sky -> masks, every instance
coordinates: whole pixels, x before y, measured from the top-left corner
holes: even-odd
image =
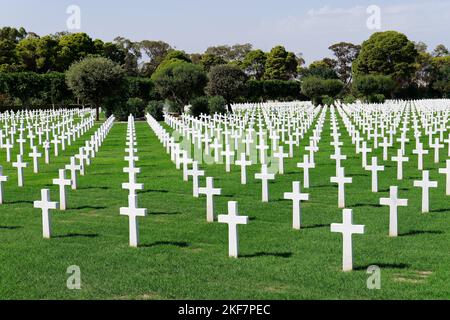
[[[71,15],[66,12],[70,4],[80,7],[80,29],[71,32],[87,32],[91,37],[111,41],[117,36],[122,36],[135,41],[145,40],[163,40],[176,48],[191,53],[203,52],[210,46],[226,44],[251,43],[256,48],[268,51],[274,46],[279,44],[296,53],[302,53],[307,63],[331,56],[328,46],[341,41],[345,41],[360,44],[374,32],[392,30],[403,32],[412,40],[425,42],[431,51],[440,42],[450,48],[450,0],[382,0],[362,1],[344,0],[340,1],[264,0],[229,0],[225,1],[207,0],[130,0],[126,1],[108,0],[43,0],[39,1],[11,0],[0,0],[0,26],[25,27],[26,30],[42,35],[68,30],[67,21]],[[367,10],[373,4],[380,9],[379,29],[369,28],[366,21],[374,21],[374,10],[368,14]]]

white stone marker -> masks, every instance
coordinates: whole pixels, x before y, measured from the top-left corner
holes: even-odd
[[[52,232],[51,223],[51,216],[49,210],[54,210],[59,209],[59,205],[58,202],[51,202],[50,199],[50,190],[48,189],[42,189],[41,192],[41,200],[39,201],[34,201],[34,208],[37,208],[42,210],[42,216],[43,236],[44,238],[49,239],[51,236],[51,230]]]
[[[372,192],[378,192],[378,171],[384,171],[384,166],[378,166],[377,161],[377,157],[372,157],[372,164],[366,167],[366,170],[371,171],[372,175]]]
[[[434,149],[434,161],[435,163],[439,163],[439,149],[445,148],[444,147],[444,145],[439,143],[439,138],[435,138],[435,140],[434,144],[431,144],[430,147]]]
[[[330,178],[330,182],[339,184],[338,185],[338,204],[339,208],[344,208],[345,206],[345,184],[348,183],[352,183],[352,178],[350,177],[345,177],[345,171],[343,167],[342,167],[338,169],[338,174],[336,177],[332,177]]]
[[[238,258],[239,240],[237,229],[237,225],[242,224],[248,224],[248,216],[238,216],[238,204],[234,201],[229,201],[228,204],[228,215],[218,215],[218,223],[224,223],[228,224],[229,252],[229,257]]]
[[[284,174],[284,158],[288,158],[288,154],[283,152],[285,151],[284,150],[283,146],[279,146],[279,151],[274,153],[274,157],[278,159],[278,162],[279,174]]]
[[[235,165],[237,165],[241,167],[241,184],[244,185],[247,183],[246,172],[246,167],[251,165],[252,163],[251,161],[247,161],[246,158],[246,153],[241,153],[241,155],[240,159],[235,162]]]
[[[192,169],[187,171],[188,176],[192,176],[193,178],[193,196],[198,198],[199,196],[199,178],[200,176],[204,176],[205,172],[203,170],[199,170],[198,167],[198,163],[197,161],[193,161]]]
[[[270,180],[274,180],[275,178],[275,174],[272,174],[268,173],[268,169],[267,165],[263,164],[261,168],[261,172],[256,174],[255,175],[255,179],[263,181],[262,182],[262,202],[268,202],[269,200],[269,196],[268,181]]]
[[[446,160],[446,167],[444,168],[439,168],[439,173],[442,174],[446,175],[446,195],[449,196],[450,194],[450,159]],[[1,176],[0,178],[1,180]]]
[[[391,160],[395,162],[397,162],[397,180],[402,180],[403,178],[403,162],[405,162],[409,161],[409,158],[403,156],[403,151],[400,149],[398,149],[397,152],[397,156],[392,157]]]
[[[57,179],[53,179],[53,184],[59,186],[60,206],[60,210],[64,211],[65,209],[66,211],[66,192],[65,187],[71,185],[71,180],[65,178],[65,169],[60,169],[59,172],[59,178]]]
[[[9,179],[8,178],[7,176],[3,176],[3,168],[0,164],[0,204],[3,204],[3,182],[5,182]]]
[[[408,199],[398,199],[398,186],[390,186],[390,198],[380,198],[380,205],[386,205],[390,207],[389,231],[389,237],[398,237],[398,217],[397,219],[398,211],[397,207],[402,206],[408,206]]]
[[[230,172],[231,170],[231,163],[233,162],[234,158],[235,152],[230,150],[230,145],[226,144],[225,150],[221,152],[221,155],[225,157],[225,162],[226,172]]]
[[[214,188],[214,178],[212,177],[207,177],[206,180],[206,187],[203,187],[199,188],[199,194],[203,194],[206,195],[207,201],[207,222],[214,222],[214,202],[213,197],[216,195],[221,195],[221,189],[219,188]]]
[[[42,155],[42,154],[37,152],[37,147],[35,146],[32,147],[33,152],[31,153],[29,153],[29,158],[30,156],[33,160],[33,171],[34,173],[38,173],[39,172],[39,168],[38,157],[39,159]]]
[[[120,215],[127,216],[129,217],[129,245],[132,247],[138,247],[139,243],[139,234],[137,217],[145,217],[147,214],[147,209],[137,208],[137,196],[133,194],[128,196],[129,200],[129,207],[124,207],[120,208]]]
[[[352,236],[354,234],[364,234],[365,225],[353,225],[352,216],[352,209],[343,209],[343,223],[341,224],[335,223],[331,224],[331,232],[342,233],[343,239],[343,272],[351,271],[353,268]]]
[[[65,166],[65,169],[69,170],[71,174],[71,186],[72,190],[76,190],[77,188],[77,170],[79,171],[81,170],[81,166],[76,164],[76,159],[75,157],[71,157],[70,160],[70,164]]]
[[[13,162],[12,166],[17,168],[18,174],[17,172],[18,181],[18,185],[19,187],[23,187],[24,182],[23,175],[23,168],[26,168],[28,164],[23,162],[22,161],[22,155],[17,155],[17,162]]]
[[[309,200],[309,194],[305,193],[301,193],[301,183],[297,181],[293,181],[293,191],[288,193],[284,193],[284,199],[288,200],[292,200],[293,204],[293,229],[300,230],[301,226],[301,201],[305,201]]]
[[[413,150],[413,154],[417,154],[418,156],[418,170],[423,170],[423,155],[425,155],[429,153],[429,151],[423,149],[423,144],[419,142],[416,149]]]
[[[309,161],[309,157],[308,155],[304,155],[303,159],[303,163],[297,163],[297,167],[303,169],[303,187],[305,188],[309,188],[310,184],[309,179],[309,169],[311,168],[315,168],[315,163]]]
[[[417,187],[421,187],[422,189],[422,213],[428,213],[429,211],[429,189],[432,188],[437,188],[438,184],[437,181],[430,181],[429,178],[429,171],[425,170],[423,171],[422,172],[422,180],[419,181],[417,180],[414,181],[414,186]]]

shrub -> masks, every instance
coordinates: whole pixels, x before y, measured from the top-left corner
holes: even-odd
[[[151,100],[148,104],[146,110],[145,108],[145,112],[150,114],[155,120],[159,121],[163,121],[164,119],[164,111],[163,113],[164,107],[164,103],[163,101]]]
[[[127,100],[126,107],[126,111],[130,114],[131,114],[136,118],[141,118],[144,116],[144,112],[146,107],[146,104],[144,100],[140,98],[130,98]]]
[[[225,99],[221,96],[212,96],[214,97],[210,97],[208,101],[209,109],[209,113],[212,114],[218,113],[219,114],[225,114],[227,111],[227,103]]]
[[[389,76],[377,75],[362,75],[364,76],[359,76],[355,78],[353,83],[353,87],[357,93],[364,97],[368,102],[369,98],[371,99],[377,99],[371,96],[380,94],[385,96],[390,95],[393,90],[395,86],[395,82]]]
[[[334,104],[334,98],[333,98],[329,96],[326,95],[322,97],[322,104],[325,105],[330,106]]]
[[[202,114],[209,114],[209,110],[208,101],[207,97],[201,96],[203,97],[198,97],[192,100],[191,104],[190,113],[193,116],[197,117],[201,115]]]
[[[342,100],[343,103],[347,104],[351,104],[355,103],[357,99],[352,95],[346,95]]]

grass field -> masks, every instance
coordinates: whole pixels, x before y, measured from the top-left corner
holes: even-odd
[[[186,184],[146,122],[136,122],[140,174],[137,181],[144,183],[145,190],[139,193],[139,206],[148,209],[149,216],[139,219],[141,248],[128,248],[128,218],[119,215],[119,208],[127,204],[127,191],[121,189],[121,183],[127,181],[127,174],[123,174],[126,123],[116,123],[84,176],[78,179],[78,191],[67,191],[68,211],[53,211],[53,239],[42,239],[41,213],[32,207],[32,202],[40,197],[40,188],[50,187],[53,201],[58,199],[57,188],[50,185],[57,172],[84,141],[80,140],[49,165],[41,165],[41,174],[33,176],[31,160],[25,173],[25,188],[17,189],[15,168],[5,162],[5,150],[0,153],[0,160],[10,181],[4,185],[6,204],[0,206],[0,299],[295,299],[433,299],[450,297],[450,232],[450,198],[445,196],[444,176],[437,173],[437,167],[443,167],[447,151],[441,150],[441,165],[434,165],[432,151],[425,159],[425,169],[431,170],[430,179],[438,181],[439,187],[430,191],[430,214],[421,214],[421,189],[413,187],[413,180],[422,178],[416,167],[416,156],[412,155],[413,143],[406,147],[411,161],[405,166],[403,182],[396,182],[396,162],[383,163],[387,170],[379,173],[379,194],[371,193],[370,172],[362,169],[360,155],[356,155],[342,124],[343,153],[349,157],[343,162],[347,176],[353,177],[353,183],[346,186],[346,207],[353,209],[354,223],[366,225],[366,234],[353,236],[355,272],[342,273],[342,234],[330,233],[330,223],[342,221],[342,210],[337,208],[337,186],[328,181],[335,172],[334,161],[328,159],[331,153],[329,111],[316,157],[316,169],[310,171],[310,201],[302,203],[302,231],[293,231],[291,202],[283,200],[283,192],[291,191],[292,181],[302,180],[302,172],[295,167],[301,156],[297,148],[295,158],[285,161],[285,175],[278,175],[270,185],[270,204],[261,204],[261,181],[252,179],[261,166],[253,166],[248,170],[249,184],[241,187],[239,167],[232,167],[232,173],[226,174],[223,165],[202,166],[207,175],[215,177],[215,186],[222,188],[223,196],[215,198],[215,213],[226,213],[227,200],[239,201],[239,213],[250,217],[249,225],[239,226],[240,259],[228,259],[227,225],[206,223],[205,198],[192,198],[192,182]],[[399,208],[399,238],[388,238],[389,208],[378,206],[380,197],[388,197],[390,185],[399,185],[399,197],[409,199],[409,206]],[[74,264],[81,268],[82,290],[68,290],[66,268]],[[381,269],[381,290],[368,290],[366,268],[377,264]],[[376,152],[381,160],[382,148]],[[308,138],[301,145],[302,152]],[[390,157],[396,151],[390,148]]]

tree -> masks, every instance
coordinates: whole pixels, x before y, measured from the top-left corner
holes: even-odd
[[[227,102],[228,107],[231,112],[231,103],[235,101],[236,98],[240,96],[245,88],[245,85],[247,78],[244,72],[237,66],[228,64],[229,65],[221,65],[213,67],[208,75],[209,81],[206,89],[207,93],[211,96],[222,96]]]
[[[345,85],[340,80],[334,79],[323,79],[315,76],[311,76],[303,79],[301,85],[301,89],[302,93],[311,99],[313,103],[317,105],[322,103],[323,99],[328,97],[333,98],[337,97]]]
[[[226,64],[226,62],[222,57],[207,53],[203,55],[200,61],[200,65],[202,66],[206,73],[210,71],[212,67],[219,65]]]
[[[403,34],[395,31],[375,32],[371,37],[362,44],[361,51],[358,57],[353,64],[353,72],[354,76],[373,74],[377,74],[391,76],[400,88],[408,86],[411,82],[416,69],[416,61],[418,54],[414,44]]]
[[[85,33],[74,33],[65,35],[59,38],[57,57],[58,70],[63,71],[67,70],[71,64],[84,58],[91,54],[97,53],[95,51],[94,41]]]
[[[113,42],[120,47],[125,53],[124,61],[122,65],[126,72],[127,76],[138,76],[138,67],[139,59],[141,59],[142,55],[139,44],[128,39],[121,37],[116,37]]]
[[[450,54],[449,50],[442,44],[439,44],[434,50],[432,54],[435,57],[442,57],[450,55]]]
[[[97,122],[99,119],[99,109],[105,99],[120,93],[124,83],[125,77],[125,70],[118,64],[109,59],[101,57],[88,57],[81,61],[73,64],[66,73],[66,81],[69,88],[74,92],[75,96],[82,100],[92,104],[96,109],[96,114]]]
[[[56,60],[57,58],[58,42],[53,36],[45,36],[41,38],[37,36],[29,36],[26,38],[21,40],[16,47],[17,62],[22,70],[34,72],[43,73],[55,70]]]
[[[206,74],[200,66],[184,61],[178,59],[174,59],[166,63],[161,64],[152,76],[152,79],[155,83],[155,87],[157,91],[164,99],[168,99],[176,103],[178,106],[179,111],[192,100],[192,98],[203,95],[207,80]]]
[[[330,61],[332,59],[324,60],[315,61],[310,64],[308,68],[300,68],[299,71],[300,77],[302,78],[314,76],[317,77],[324,79],[338,79],[338,76],[334,69],[335,64]]]
[[[298,63],[297,58],[295,54],[291,52],[287,52],[283,46],[275,46],[270,52],[267,57],[265,68],[264,79],[273,80],[288,80],[294,78],[297,69]]]
[[[393,80],[389,76],[375,75],[362,75],[364,76],[359,76],[354,79],[353,85],[356,92],[365,97],[366,101],[370,101],[372,96],[378,95],[389,96],[394,88],[395,84]]]
[[[144,76],[151,76],[155,72],[157,68],[169,53],[169,52],[173,50],[171,46],[167,43],[162,41],[156,41],[144,40],[139,43],[140,47],[144,52],[147,57],[148,62],[144,63],[141,74]]]
[[[336,61],[335,70],[340,80],[346,84],[350,83],[352,79],[352,65],[353,61],[357,58],[361,49],[361,46],[346,42],[339,42],[329,47],[329,50],[333,51],[333,52],[336,57]]]
[[[261,80],[264,75],[267,58],[267,54],[262,51],[258,49],[259,50],[254,50],[249,52],[246,56],[241,65],[246,74],[252,78],[257,80]]]
[[[221,58],[227,62],[242,62],[245,58],[247,54],[251,51],[253,46],[247,42],[246,44],[236,44],[232,46],[224,45],[209,47],[205,52],[205,54],[211,54],[217,56]]]

